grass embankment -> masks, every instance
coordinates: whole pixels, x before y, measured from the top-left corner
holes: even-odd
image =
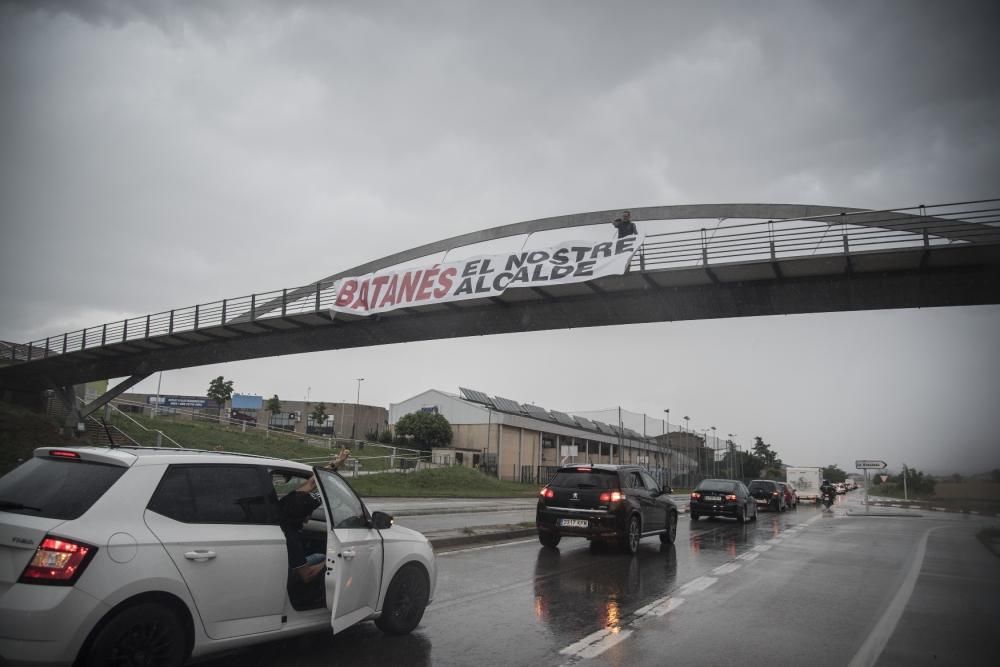
[[[401,473],[372,474],[351,478],[349,470],[344,474],[362,496],[436,497],[525,497],[537,494],[538,485],[499,481],[474,470],[458,467]],[[325,445],[309,445],[302,439],[276,435],[265,436],[263,431],[249,428],[244,433],[239,427],[162,418],[134,417],[137,421],[152,430],[159,429],[186,448],[235,452],[296,460],[322,460],[332,454]],[[20,460],[30,458],[34,449],[41,446],[90,444],[85,440],[68,439],[60,435],[58,422],[42,414],[0,402],[0,476],[14,468]],[[364,449],[353,449],[352,456],[361,460],[363,471],[380,470],[387,468],[392,448],[368,442]],[[143,431],[124,418],[116,417],[110,421],[143,445],[155,445],[155,434]],[[163,440],[163,446],[172,446],[169,441]]]
[[[446,468],[422,470],[404,474],[390,473],[360,476],[349,480],[351,484],[362,497],[383,496],[418,497],[529,497],[538,494],[539,485],[496,480],[474,469],[457,466]]]
[[[17,466],[20,461],[31,457],[34,449],[38,447],[78,443],[61,435],[56,421],[46,416],[8,403],[0,402],[0,476]]]
[[[994,513],[1000,512],[1000,483],[986,480],[970,480],[961,482],[943,481],[936,482],[934,494],[922,495],[907,494],[910,500],[927,503],[957,511],[974,511]],[[868,492],[873,495],[902,499],[904,495],[902,485],[885,484],[872,486]]]

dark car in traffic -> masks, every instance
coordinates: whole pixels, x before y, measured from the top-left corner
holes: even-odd
[[[555,548],[563,536],[582,536],[596,544],[600,542],[615,542],[628,554],[636,553],[641,537],[658,535],[662,544],[674,543],[679,510],[669,495],[670,487],[661,488],[646,470],[636,465],[580,464],[561,467],[540,492],[536,512],[536,524],[541,545]]]
[[[777,482],[778,485],[784,495],[785,503],[787,509],[796,509],[798,502],[797,492],[792,485],[784,482]]]
[[[690,495],[690,516],[693,521],[697,521],[701,516],[734,518],[740,523],[757,520],[757,507],[747,487],[741,482],[737,480],[721,479],[706,479],[699,483]]]
[[[768,480],[752,480],[748,486],[751,496],[753,497],[758,509],[766,509],[777,512],[785,511],[787,508],[784,493],[776,481]]]

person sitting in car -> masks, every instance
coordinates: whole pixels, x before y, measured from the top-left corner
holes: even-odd
[[[323,587],[309,584],[323,581],[317,576],[325,570],[325,553],[306,553],[307,549],[305,537],[301,531],[312,513],[321,504],[315,476],[312,476],[295,490],[289,493],[279,501],[280,519],[280,526],[285,537],[288,559],[288,590],[290,598],[305,605],[315,604],[317,596],[322,599]],[[350,456],[349,450],[343,448],[336,459],[326,466],[326,469],[335,470]]]

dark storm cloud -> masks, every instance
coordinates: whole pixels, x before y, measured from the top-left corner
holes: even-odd
[[[995,196],[1000,162],[1000,87],[996,82],[998,6],[995,2],[626,2],[410,2],[386,3],[270,2],[24,2],[0,4],[0,304],[0,339],[26,340],[109,320],[307,282],[413,245],[515,221],[571,212],[657,204],[738,201],[802,202],[879,208]],[[710,405],[719,390],[681,355],[668,363],[685,368],[684,394],[670,399],[677,410],[686,399]],[[682,350],[695,344],[677,333],[696,329],[666,326],[637,332],[635,347],[655,356],[667,330]],[[591,340],[558,333],[530,339],[585,355]],[[747,322],[726,321],[716,346],[736,346],[727,332],[753,330]],[[963,328],[986,331],[995,321],[955,316]],[[977,374],[971,392],[994,396],[997,386]],[[794,385],[793,369],[773,377],[775,393]],[[568,409],[591,399],[566,395],[548,403]],[[643,395],[663,392],[655,364]],[[880,351],[908,369],[913,360],[891,347]],[[834,363],[830,373],[846,395],[851,382]],[[741,414],[738,394],[726,399],[728,414]],[[778,358],[790,343],[764,340]],[[445,390],[468,380],[440,375]],[[918,335],[910,329],[894,329],[885,337]],[[861,404],[867,424],[877,418]],[[514,385],[494,390],[521,395]]]

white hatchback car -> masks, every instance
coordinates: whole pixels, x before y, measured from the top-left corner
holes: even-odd
[[[389,634],[404,634],[416,627],[433,596],[437,576],[433,550],[423,534],[392,524],[392,517],[382,512],[370,513],[351,487],[336,473],[286,460],[197,450],[135,448],[50,448],[36,449],[34,456],[0,480],[0,664],[139,664],[176,666],[191,657],[331,627],[334,633],[368,618]],[[319,593],[306,602],[294,594],[285,537],[279,525],[279,498],[297,488],[315,473],[323,503],[301,529],[309,553],[325,554],[325,575],[314,580]]]

